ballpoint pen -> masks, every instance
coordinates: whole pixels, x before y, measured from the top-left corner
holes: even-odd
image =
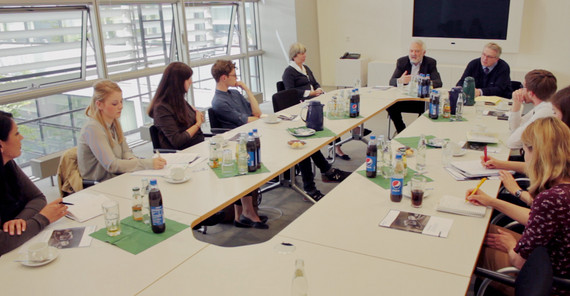
[[[73,203],[65,202],[60,202],[60,204],[67,205],[75,205]]]
[[[485,162],[488,161],[487,152],[487,147],[485,144],[484,151],[484,160]]]
[[[469,197],[475,194],[475,193],[480,187],[487,179],[485,176],[484,179],[483,177],[475,188],[470,194],[470,195],[466,197],[466,201],[469,201],[468,197]]]

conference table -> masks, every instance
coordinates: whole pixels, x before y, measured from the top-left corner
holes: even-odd
[[[415,293],[426,295],[461,295],[466,293],[486,230],[491,210],[483,218],[469,217],[438,212],[434,209],[443,194],[463,197],[467,189],[475,187],[477,181],[456,181],[441,165],[441,149],[428,149],[426,153],[427,176],[434,180],[427,185],[433,188],[421,208],[412,208],[409,199],[405,198],[399,203],[391,203],[388,191],[355,172],[268,242],[233,248],[220,247],[196,240],[190,227],[135,256],[100,240],[93,240],[90,247],[59,250],[59,258],[44,267],[30,268],[13,261],[26,249],[25,245],[0,257],[0,269],[2,273],[2,291],[10,295],[50,294],[113,295],[219,295],[229,293],[240,295],[289,295],[296,258],[304,259],[311,295],[408,295]],[[325,119],[325,127],[337,135],[323,138],[306,139],[307,145],[301,149],[288,149],[286,141],[294,138],[286,132],[286,128],[304,125],[302,121],[283,121],[278,124],[267,124],[259,120],[225,133],[225,138],[256,128],[260,130],[262,137],[262,161],[270,172],[236,177],[219,179],[204,161],[190,168],[191,180],[182,184],[170,184],[157,178],[164,199],[165,217],[192,226],[274,178],[335,139],[362,124],[397,101],[407,98],[396,88],[385,89],[363,88],[361,92],[361,117],[338,120]],[[476,117],[474,107],[466,107],[463,115],[468,121],[448,123],[435,122],[422,115],[392,142],[393,149],[399,147],[398,138],[423,134],[458,141],[465,139],[465,132],[476,126],[486,126],[504,140],[509,134],[507,124],[492,117]],[[377,226],[391,209],[453,219],[453,225],[447,238],[434,237]],[[131,188],[141,185],[141,176],[124,174],[89,188],[86,192],[104,195],[119,202],[122,217],[130,216]],[[104,219],[100,216],[83,223],[64,218],[48,226],[47,230],[90,225],[104,228]],[[500,180],[489,180],[480,188],[491,195],[498,191]],[[209,143],[201,143],[186,150],[207,157]],[[494,158],[507,159],[509,151],[501,141]],[[285,254],[278,251],[283,242],[294,245],[294,250]],[[280,114],[299,114],[302,104],[283,110]],[[482,152],[468,151],[461,159],[478,159]],[[339,91],[334,91],[316,98],[325,103]],[[415,169],[415,157],[408,159],[408,166]]]

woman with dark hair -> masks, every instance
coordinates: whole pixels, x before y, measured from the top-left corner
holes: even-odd
[[[155,95],[148,108],[148,113],[150,117],[154,119],[154,124],[158,130],[158,136],[160,148],[181,150],[187,148],[203,141],[204,137],[200,127],[204,120],[204,115],[189,104],[185,99],[185,95],[188,91],[192,83],[191,77],[193,73],[192,69],[187,65],[181,62],[173,62],[167,66],[158,87]]]
[[[23,137],[19,132],[17,126],[10,113],[0,111],[0,209],[0,256],[19,246],[40,232],[48,225],[56,221],[67,214],[67,206],[61,204],[61,197],[46,205],[46,198],[13,160],[21,155],[21,141]]]
[[[553,109],[554,115],[561,120],[570,127],[570,86],[568,86],[554,94],[550,101],[552,105]]]

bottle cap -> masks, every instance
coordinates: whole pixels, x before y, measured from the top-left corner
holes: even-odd
[[[376,136],[370,136],[371,141],[372,140],[375,140],[376,138]]]
[[[257,133],[259,131],[257,129],[253,129],[253,133]]]
[[[152,186],[157,185],[157,180],[155,179],[151,179],[150,182],[151,187]]]
[[[396,155],[396,159],[399,160],[397,159],[402,159],[402,154],[398,152]]]
[[[248,132],[249,137],[250,136],[253,136],[253,132]]]

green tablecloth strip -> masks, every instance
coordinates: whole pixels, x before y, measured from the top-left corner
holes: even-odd
[[[417,149],[420,137],[416,136],[417,137],[401,137],[393,139],[406,146],[410,147],[412,147],[410,148]],[[431,135],[425,135],[426,141],[436,138],[435,136]],[[435,147],[433,147],[427,146],[428,149],[433,148]],[[393,149],[397,149],[400,147],[393,147]]]
[[[374,178],[370,178],[366,177],[366,172],[365,170],[356,171],[358,172],[358,173],[374,183],[385,189],[390,189],[390,179],[386,179],[379,174]],[[416,172],[416,171],[410,168],[407,168],[408,172],[406,176],[404,178],[404,184],[405,186],[408,182]],[[431,182],[434,180],[424,175],[421,175],[426,178],[426,182]]]
[[[458,121],[459,120],[451,120],[451,116],[450,118],[445,118],[441,116],[441,113],[438,117],[438,119],[432,119],[429,117],[429,113],[425,113],[424,116],[434,122],[465,122],[469,121],[465,118],[463,116],[462,119]]]
[[[297,137],[295,138],[302,139],[309,139],[318,138],[333,137],[337,135],[329,129],[325,127],[324,128],[322,131],[316,131],[316,133],[314,135],[306,137]],[[301,126],[293,128],[289,128],[286,130],[290,133],[294,132],[295,129],[300,128],[306,128],[306,126]]]
[[[345,115],[338,117],[333,118],[329,117],[328,117],[326,112],[324,112],[324,115],[327,119],[332,120],[350,119],[352,119],[353,117],[348,116],[350,115]],[[354,117],[355,118],[363,118],[363,116],[359,115],[360,116]]]
[[[212,168],[212,169],[216,174],[218,178],[226,178],[240,176],[246,176],[244,175],[240,175],[239,176],[236,162],[234,159],[234,167],[233,165],[234,170],[232,174],[225,177],[222,173],[221,164],[220,166],[216,168]],[[263,163],[262,163],[260,168],[253,172],[249,172],[245,175],[258,174],[265,173],[270,171],[265,167]]]
[[[165,232],[158,234],[153,233],[150,225],[148,225],[140,221],[134,221],[130,215],[129,217],[122,219],[120,223],[121,227],[121,234],[117,236],[113,237],[107,235],[106,228],[103,228],[89,235],[97,239],[114,245],[135,255],[167,239],[177,233],[189,227],[190,226],[169,219],[165,219],[166,228]]]

